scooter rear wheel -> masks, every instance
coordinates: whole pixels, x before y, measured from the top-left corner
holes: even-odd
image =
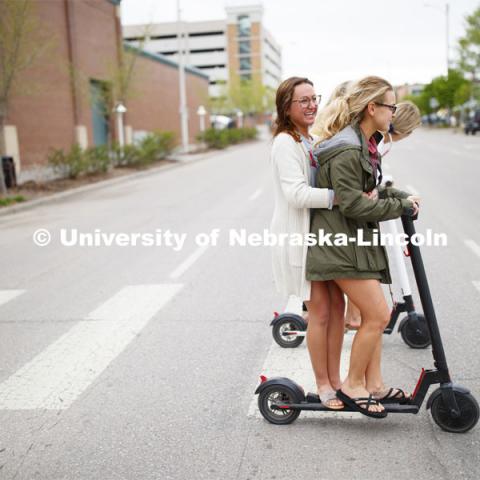
[[[275,404],[282,404],[295,403],[299,400],[291,389],[282,385],[271,385],[263,390],[259,395],[258,400],[258,407],[263,417],[272,424],[283,425],[289,424],[296,420],[300,414],[300,410],[281,408],[275,408]]]
[[[470,393],[454,392],[455,398],[461,413],[459,417],[453,417],[445,403],[442,395],[438,395],[433,401],[431,407],[431,413],[434,420],[440,428],[447,432],[456,433],[465,433],[474,427],[478,421],[480,409],[476,400]]]
[[[403,325],[400,331],[402,339],[410,347],[416,349],[423,349],[428,347],[431,343],[430,335],[429,332],[425,317],[421,314],[417,314],[417,323],[409,316],[405,317],[402,320]]]
[[[283,348],[296,348],[303,342],[305,337],[284,335],[290,331],[304,331],[304,327],[294,317],[288,318],[288,317],[276,323],[273,327],[272,334],[274,339],[277,344]]]

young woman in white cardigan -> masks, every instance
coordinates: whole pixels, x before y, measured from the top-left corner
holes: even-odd
[[[276,94],[277,116],[271,155],[274,183],[275,207],[270,229],[274,234],[301,234],[303,239],[310,231],[310,208],[332,208],[334,201],[334,191],[327,189],[313,188],[317,165],[312,149],[315,139],[309,135],[309,127],[314,123],[320,98],[315,93],[312,82],[306,78],[292,77],[281,83]],[[277,289],[287,298],[293,294],[304,301],[308,310],[307,343],[320,399],[325,406],[331,409],[343,409],[343,403],[335,397],[335,391],[340,388],[340,358],[343,340],[344,328],[343,320],[345,307],[343,294],[334,282],[307,282],[305,273],[307,245],[291,245],[287,244],[273,247],[273,267],[274,277]]]

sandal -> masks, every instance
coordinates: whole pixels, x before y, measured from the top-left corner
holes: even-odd
[[[318,394],[320,401],[327,409],[332,410],[340,410],[344,409],[344,405],[337,405],[330,403],[335,400],[340,400],[338,399],[334,390],[328,390],[320,394],[321,393]]]
[[[411,401],[411,395],[407,396],[403,390],[399,388],[391,388],[387,390],[386,394],[382,394],[385,392],[373,392],[372,394],[377,401],[383,404],[394,404],[392,403],[405,404]]]
[[[373,418],[384,418],[388,415],[386,411],[381,412],[377,412],[369,411],[369,406],[377,406],[382,404],[377,400],[370,394],[369,397],[359,397],[353,398],[347,395],[340,389],[336,393],[337,398],[339,398],[343,403],[349,407],[354,411],[361,413],[366,416]]]

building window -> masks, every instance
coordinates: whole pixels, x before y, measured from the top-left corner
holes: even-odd
[[[238,49],[238,53],[241,54],[250,54],[251,52],[251,44],[250,40],[240,40],[238,43],[239,48]]]
[[[249,57],[242,57],[244,58],[239,58],[240,64],[240,70],[242,71],[247,70],[251,70],[251,58]]]
[[[249,37],[251,34],[251,26],[250,17],[247,15],[237,16],[237,32],[239,37]]]
[[[251,73],[241,73],[240,76],[240,80],[245,81],[251,80]]]

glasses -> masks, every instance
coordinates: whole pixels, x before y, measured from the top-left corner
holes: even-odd
[[[298,102],[301,107],[305,109],[306,107],[307,109],[311,102],[314,105],[319,105],[319,104],[321,100],[321,95],[314,95],[311,97],[303,97],[299,99],[295,100],[292,100],[292,103],[297,102]]]
[[[397,106],[396,105],[392,105],[378,102],[374,102],[376,105],[385,107],[390,109],[393,115],[396,111],[397,110]]]

